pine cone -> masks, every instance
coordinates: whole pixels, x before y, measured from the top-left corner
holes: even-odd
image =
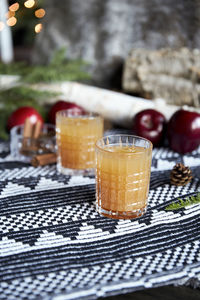
[[[183,186],[190,182],[192,178],[192,173],[189,167],[184,166],[182,163],[177,163],[173,168],[170,175],[170,180],[171,184],[178,186]]]

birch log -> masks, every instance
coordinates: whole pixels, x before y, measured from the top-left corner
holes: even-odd
[[[79,83],[73,82],[64,82],[60,83],[47,85],[44,84],[31,86],[37,89],[43,90],[47,90],[60,93],[59,98],[63,100],[69,101],[77,104],[81,106],[85,109],[92,112],[96,112],[103,116],[107,120],[111,122],[128,128],[132,125],[132,120],[135,114],[140,111],[148,108],[152,108],[156,109],[164,114],[168,120],[174,112],[180,108],[179,106],[169,105],[162,99],[158,99],[153,101],[116,92]],[[53,103],[58,100],[58,96],[57,99],[48,99],[48,103]]]
[[[160,97],[166,99],[167,103],[178,105],[188,105],[196,107],[200,107],[200,50],[196,49],[190,50],[186,48],[181,48],[180,50],[164,49],[154,51],[145,49],[136,49],[131,52],[126,61],[123,74],[123,88],[126,92],[137,93],[144,95],[148,95],[152,98]]]
[[[165,100],[161,99],[149,100],[120,93],[75,82],[56,82],[58,83],[45,84],[45,83],[31,85],[27,85],[34,89],[43,91],[56,92],[57,96],[52,98],[44,99],[42,104],[48,104],[52,105],[59,100],[63,100],[78,104],[88,111],[95,112],[103,116],[104,119],[112,123],[128,128],[132,127],[132,120],[135,114],[145,109],[153,108],[163,113],[168,120],[176,110],[180,109],[180,106],[172,105],[167,104]],[[194,111],[200,112],[199,108],[185,106],[185,108]],[[21,82],[16,80],[15,82],[12,82],[11,86],[17,85]]]

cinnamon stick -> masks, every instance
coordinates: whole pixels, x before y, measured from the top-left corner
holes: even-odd
[[[26,138],[30,138],[32,135],[33,128],[33,124],[31,122],[30,118],[26,118],[25,121],[24,126],[23,137]]]
[[[34,125],[33,128],[31,140],[31,148],[34,149],[35,153],[36,152],[39,150],[40,146],[39,142],[39,138],[41,131],[42,126],[42,122],[38,120]]]
[[[39,137],[41,130],[42,125],[41,121],[38,120],[35,124],[33,128],[33,131],[32,138],[37,139]]]
[[[23,137],[21,151],[20,149],[21,154],[26,155],[24,156],[30,155],[30,139],[32,136],[33,128],[33,124],[31,122],[30,118],[26,118],[25,120],[23,133]]]
[[[57,159],[57,155],[54,153],[49,153],[47,154],[43,154],[34,156],[31,161],[32,166],[36,167],[40,166],[44,166],[50,164],[56,163]]]
[[[34,124],[32,123],[30,118],[26,118],[24,125],[23,138],[21,150],[21,153],[26,156],[29,156],[38,151],[38,142],[37,140],[40,134],[42,124],[39,120]]]

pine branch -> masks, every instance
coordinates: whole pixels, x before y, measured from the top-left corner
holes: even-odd
[[[73,65],[72,61],[70,64],[65,64],[62,66],[55,66],[55,67],[51,65],[47,66],[39,66],[31,67],[31,69],[27,76],[22,77],[22,80],[27,83],[49,82],[62,81],[80,81],[88,79],[90,79],[90,77],[88,73],[86,73],[80,69],[80,65],[77,65],[75,61]]]
[[[55,52],[51,61],[48,65],[32,65],[30,66],[23,62],[19,62],[10,64],[4,64],[0,63],[0,74],[21,75],[21,81],[27,83],[49,82],[58,81],[80,81],[87,80],[91,78],[88,72],[85,70],[88,64],[80,59],[70,60],[66,58],[66,48],[62,48]]]
[[[169,205],[164,209],[168,211],[171,210],[177,210],[185,207],[188,206],[195,204],[199,204],[200,202],[200,192],[195,196],[191,196],[184,199],[179,199],[181,198],[177,199],[180,201],[178,202],[174,202]]]
[[[29,66],[24,62],[18,62],[7,64],[3,64],[5,63],[0,62],[0,74],[13,75],[17,75],[24,76],[28,73],[29,69]]]
[[[58,66],[61,65],[66,58],[66,49],[67,48],[63,47],[62,48],[58,50],[54,53],[52,58],[50,64],[55,66],[58,65]]]

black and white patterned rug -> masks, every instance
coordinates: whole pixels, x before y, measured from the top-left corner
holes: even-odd
[[[165,207],[170,203],[181,197],[194,194],[200,191],[200,149],[188,155],[182,156],[163,148],[153,150],[153,157],[148,210],[144,217],[133,220],[114,220],[102,217],[95,210],[95,178],[79,176],[75,177],[65,176],[57,173],[55,165],[35,168],[26,164],[13,161],[8,153],[8,145],[1,143],[0,148],[1,155],[0,164],[0,299],[18,300],[23,299],[52,299],[56,300],[75,299],[95,299],[99,297],[129,292],[146,288],[161,286],[169,284],[181,284],[192,283],[194,287],[198,286],[200,281],[200,205],[195,205],[176,211],[166,211]],[[175,163],[180,161],[191,167],[194,175],[193,181],[184,187],[171,186],[169,180],[169,173]]]

